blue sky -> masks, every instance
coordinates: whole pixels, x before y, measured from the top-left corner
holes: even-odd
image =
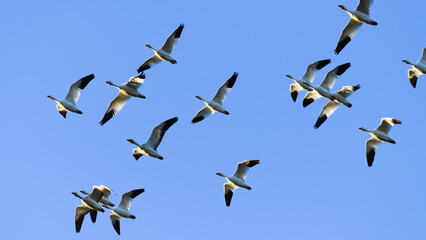
[[[326,1],[199,1],[123,1],[10,1],[3,3],[0,19],[2,29],[0,62],[3,88],[2,98],[0,179],[2,211],[0,238],[5,239],[120,239],[207,239],[230,238],[261,239],[425,239],[426,210],[424,140],[426,130],[418,126],[426,121],[426,76],[420,77],[416,89],[412,88],[407,77],[408,66],[400,61],[406,59],[417,62],[425,45],[424,20],[425,1],[375,1],[370,16],[378,22],[378,26],[363,26],[355,37],[337,57],[333,52],[341,32],[349,20],[348,14],[338,8],[339,3],[353,10],[359,2],[352,0]],[[344,86],[360,84],[362,88],[350,97],[353,108],[340,107],[317,131],[313,126],[326,100],[321,98],[306,108],[302,107],[303,92],[295,104],[291,99],[289,89],[290,81],[285,75],[302,76],[308,64],[328,57],[333,62],[317,73],[314,85],[320,83],[327,71],[348,61],[353,64],[337,81],[334,91]],[[75,233],[74,221],[75,207],[82,203],[70,193],[103,184],[119,194],[110,198],[117,204],[122,193],[137,188],[145,188],[145,192],[135,199],[130,210],[137,218],[121,220],[121,236],[117,236],[110,222],[109,211],[99,213],[97,223],[93,225],[87,217],[79,234]],[[174,65],[164,62],[146,71],[146,81],[139,90],[148,99],[133,99],[102,128],[98,123],[118,91],[104,82],[123,83],[136,74],[136,68],[153,53],[144,44],[160,47],[181,22],[186,25],[173,54],[178,63]],[[383,117],[392,117],[402,120],[402,125],[394,127],[389,134],[398,144],[382,144],[377,151],[373,167],[368,169],[365,157],[365,142],[370,136],[357,128],[375,128]],[[224,105],[231,115],[216,114],[195,125],[190,122],[203,104],[195,95],[210,99],[235,70],[240,74]],[[164,161],[145,156],[136,161],[132,157],[133,146],[125,140],[130,137],[141,143],[148,139],[153,127],[176,115],[180,120],[168,130],[158,150]],[[251,169],[246,180],[253,190],[237,189],[230,208],[225,207],[223,185],[226,181],[214,173],[233,174],[239,161],[258,158],[262,162]],[[77,104],[83,115],[68,113],[67,119],[62,118],[47,95],[63,98],[74,81],[91,73],[97,77],[85,88]]]

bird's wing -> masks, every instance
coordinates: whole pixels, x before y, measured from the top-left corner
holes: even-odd
[[[249,168],[250,168],[260,163],[260,160],[248,160],[238,163],[238,165],[237,169],[234,174],[235,177],[245,180],[247,172],[248,172]]]
[[[157,126],[153,129],[150,137],[148,141],[147,142],[155,151],[159,145],[160,144],[165,133],[172,125],[178,121],[178,117],[174,117],[163,122]]]
[[[130,97],[120,92],[117,96],[117,97],[113,99],[108,108],[103,118],[99,123],[101,126],[103,125],[108,121],[118,112],[122,109],[129,99]]]
[[[351,86],[346,86],[341,89],[336,93],[344,97],[345,98],[349,97],[351,94],[359,89],[360,89],[360,85],[358,84],[359,85]]]
[[[91,80],[95,78],[94,74],[90,74],[90,75],[84,77],[78,80],[73,84],[70,87],[67,95],[65,98],[65,100],[74,104],[77,102],[80,96],[81,92],[81,90],[83,90]]]
[[[162,61],[162,59],[156,55],[154,55],[148,59],[138,68],[137,72],[140,73],[148,69],[149,69]]]
[[[391,129],[393,125],[390,123],[389,123],[387,118],[382,118],[381,121],[380,125],[375,129],[386,134],[388,134]]]
[[[381,141],[379,141],[373,138],[371,138],[366,141],[366,153],[368,166],[371,167],[373,163],[374,159],[375,153],[376,148],[381,144]]]
[[[79,205],[81,206],[76,207],[75,222],[76,232],[80,232],[84,218],[84,217],[91,209],[83,205]]]
[[[342,75],[351,65],[349,62],[338,66],[332,70],[328,72],[325,78],[321,84],[319,85],[323,88],[330,90],[334,85],[338,76]]]
[[[335,101],[331,101],[331,99],[322,109],[320,114],[314,126],[315,129],[317,129],[333,114],[337,109],[339,105],[339,103]]]
[[[412,86],[415,88],[416,88],[417,81],[419,76],[422,75],[422,72],[415,68],[413,68],[408,70],[408,77]]]
[[[314,91],[311,91],[307,93],[304,98],[303,103],[302,102],[303,107],[305,107],[309,105],[317,99],[322,97],[318,92]]]
[[[118,208],[122,208],[127,210],[127,211],[129,210],[131,205],[131,201],[140,194],[144,192],[144,189],[136,189],[131,191],[130,191],[123,194],[119,206],[118,204]]]
[[[233,86],[238,76],[238,72],[234,72],[232,76],[218,89],[215,95],[212,100],[220,104],[224,103],[223,102],[226,98]]]
[[[310,83],[312,83],[315,77],[317,71],[321,69],[330,63],[332,61],[329,59],[325,59],[327,60],[321,60],[311,64],[307,66],[305,73],[302,78]]]
[[[233,194],[233,191],[239,187],[230,182],[228,182],[224,184],[224,195],[227,208],[228,207],[230,206]]]
[[[209,116],[213,114],[213,111],[209,108],[207,106],[203,108],[199,111],[198,112],[194,118],[192,119],[192,123],[196,123],[201,121]]]
[[[164,44],[161,49],[166,52],[170,54],[172,51],[174,47],[179,39],[181,34],[184,27],[184,24],[180,24],[178,28],[169,36]]]
[[[131,77],[129,81],[126,83],[124,84],[128,87],[137,90],[143,83],[145,79],[145,74],[143,73],[138,76],[132,77]]]
[[[134,148],[132,152],[133,157],[134,155],[135,160],[137,160],[142,156],[144,155],[141,149],[137,147],[138,148]]]
[[[99,187],[95,186],[94,185],[92,192],[87,196],[96,202],[100,202],[98,201],[102,198],[103,194],[102,190]]]
[[[356,9],[356,10],[365,14],[368,16],[369,16],[369,12],[371,7],[373,3],[373,0],[360,0],[358,5]]]
[[[298,94],[299,91],[304,89],[300,85],[296,83],[290,85],[290,90],[291,96],[294,102],[296,102]]]
[[[111,214],[110,216],[111,222],[114,228],[118,235],[120,235],[120,219],[123,218],[114,214]]]
[[[339,54],[344,47],[348,44],[355,35],[361,26],[363,24],[359,22],[352,19],[351,19],[342,32],[335,50],[334,50],[336,54]]]
[[[90,216],[93,223],[95,223],[96,222],[97,214],[98,211],[96,210],[90,210]]]
[[[105,186],[101,185],[102,190],[103,194],[103,198],[104,196],[107,200],[110,195],[112,191],[112,190]]]
[[[425,65],[426,65],[426,47],[424,48],[423,49],[422,55],[419,61],[421,63]]]

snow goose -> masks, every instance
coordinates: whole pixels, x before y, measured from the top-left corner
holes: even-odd
[[[225,110],[222,106],[223,103],[233,86],[238,76],[238,72],[234,72],[232,76],[218,89],[215,95],[211,101],[207,101],[200,97],[201,96],[196,96],[196,98],[202,101],[207,105],[199,111],[198,112],[194,118],[193,117],[192,123],[196,123],[201,121],[216,112],[225,113],[223,114],[229,115],[229,112]]]
[[[342,5],[337,5],[342,9],[346,11],[351,17],[349,22],[344,29],[339,39],[336,49],[334,50],[335,54],[339,54],[344,47],[348,44],[358,31],[362,24],[377,25],[377,22],[373,20],[369,17],[369,12],[373,2],[373,0],[360,0],[358,5],[356,9],[352,11],[347,9]]]
[[[138,160],[141,156],[146,155],[162,160],[165,159],[157,152],[157,148],[161,142],[163,137],[165,133],[174,123],[178,121],[178,117],[175,117],[170,119],[163,122],[154,128],[150,137],[147,142],[141,145],[137,143],[132,139],[128,139],[126,140],[137,146],[137,148],[133,149],[133,155],[136,160]]]
[[[401,124],[401,121],[396,119],[390,118],[382,118],[381,120],[381,124],[375,129],[370,131],[362,127],[358,129],[365,131],[371,134],[372,137],[366,141],[366,153],[368,166],[371,167],[373,163],[376,149],[382,142],[386,142],[390,143],[395,144],[396,142],[388,136],[388,134],[394,124]]]
[[[315,77],[317,71],[321,69],[330,63],[331,62],[330,58],[325,60],[321,60],[311,64],[307,66],[306,70],[302,78],[298,79],[293,78],[291,75],[285,75],[289,78],[295,81],[295,83],[290,85],[290,90],[291,96],[294,102],[296,102],[296,101],[299,91],[303,90],[312,91],[312,88],[303,83],[306,81],[310,83],[312,83]]]
[[[313,89],[313,91],[308,92],[305,96],[303,103],[303,107],[305,107],[309,105],[317,99],[321,97],[325,97],[331,100],[334,100],[335,98],[330,90],[334,85],[338,76],[342,75],[342,74],[352,65],[348,62],[337,67],[327,73],[325,78],[321,84],[315,87],[310,84],[310,83],[305,81],[304,83]]]
[[[181,34],[184,27],[184,24],[180,24],[180,26],[169,36],[164,44],[161,48],[162,49],[157,49],[153,48],[150,44],[145,46],[153,50],[155,54],[144,62],[138,69],[138,73],[142,72],[148,69],[149,69],[162,61],[167,61],[173,64],[177,63],[178,62],[171,57],[171,51],[172,53],[174,47],[179,39]]]
[[[111,221],[114,228],[118,235],[120,235],[120,219],[123,218],[128,218],[135,219],[136,217],[129,212],[131,205],[132,200],[138,196],[140,194],[144,192],[144,189],[137,189],[130,191],[123,194],[120,203],[117,207],[113,208],[109,207],[111,206],[103,205],[103,206],[108,209],[112,211],[112,213],[110,216]]]
[[[260,160],[248,160],[238,163],[237,169],[233,175],[231,176],[227,176],[221,173],[216,173],[216,174],[225,178],[229,181],[228,182],[224,184],[224,193],[226,205],[229,208],[233,194],[233,193],[238,187],[245,188],[251,191],[251,187],[246,184],[245,181],[246,175],[249,169],[250,168],[260,163]]]
[[[105,211],[98,202],[99,202],[103,195],[102,189],[97,186],[94,186],[91,194],[85,197],[80,196],[77,192],[72,192],[73,195],[77,197],[84,203],[76,208],[75,221],[76,232],[80,232],[81,228],[84,218],[85,215],[90,212],[92,220],[92,222],[95,222],[96,220],[97,211],[103,212]]]
[[[423,48],[423,52],[421,57],[419,61],[416,63],[412,63],[407,60],[401,60],[405,63],[412,66],[413,68],[409,70],[408,71],[408,75],[410,82],[415,89],[418,77],[423,74],[426,74],[426,48]]]
[[[333,94],[334,95],[336,99],[335,100],[331,100],[323,107],[319,116],[314,126],[315,129],[317,129],[335,112],[340,104],[343,104],[350,108],[353,105],[347,101],[347,99],[351,94],[359,89],[360,89],[360,85],[355,85],[357,86],[346,86],[344,87],[339,91]]]
[[[65,118],[66,118],[67,111],[73,112],[78,114],[82,114],[82,112],[76,107],[76,103],[78,100],[80,96],[81,92],[94,77],[95,77],[93,73],[89,75],[84,77],[78,80],[73,84],[70,87],[68,93],[65,98],[66,99],[60,100],[59,100],[49,94],[47,97],[53,100],[57,103],[56,107],[60,114]]]
[[[140,74],[140,75],[130,78],[128,82],[122,85],[117,85],[111,82],[112,81],[107,81],[106,83],[115,87],[119,89],[119,94],[113,99],[108,108],[103,118],[99,123],[102,126],[113,117],[116,113],[120,111],[131,97],[136,97],[144,99],[147,98],[136,90],[142,85],[145,79],[144,73]]]

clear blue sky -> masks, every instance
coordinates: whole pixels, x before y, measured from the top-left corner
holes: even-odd
[[[0,182],[2,211],[0,239],[220,239],[337,239],[426,239],[426,165],[424,149],[426,130],[421,126],[426,120],[426,76],[420,77],[416,90],[412,88],[407,77],[408,66],[400,61],[406,59],[417,62],[425,45],[425,1],[375,1],[370,16],[378,22],[378,26],[363,26],[355,37],[337,57],[333,52],[342,30],[349,20],[348,14],[337,7],[340,3],[353,10],[357,5],[357,0],[318,1],[160,1],[97,1],[3,1],[0,18],[2,32],[0,62],[2,79],[1,114]],[[361,84],[361,89],[350,96],[351,110],[342,105],[317,131],[313,126],[326,99],[319,99],[304,110],[301,95],[296,103],[291,100],[286,73],[300,78],[308,64],[328,57],[333,61],[317,74],[314,84],[318,84],[330,69],[349,61],[353,64],[337,81],[334,91],[343,86]],[[119,194],[110,198],[117,204],[123,192],[143,187],[147,191],[136,198],[130,210],[137,218],[121,220],[121,237],[117,236],[110,222],[109,211],[99,213],[97,223],[93,225],[87,215],[80,234],[75,233],[74,221],[75,207],[82,203],[70,193],[104,184]],[[104,82],[124,83],[133,75],[141,63],[153,53],[145,44],[160,47],[169,35],[183,22],[186,26],[173,54],[178,63],[174,65],[164,62],[146,71],[146,79],[140,90],[146,99],[131,99],[123,109],[102,128],[98,123],[118,91]],[[195,98],[197,94],[209,100],[235,70],[240,74],[224,105],[231,115],[216,114],[195,125],[190,122],[203,103]],[[365,154],[365,142],[370,136],[357,128],[375,128],[383,117],[392,117],[402,120],[402,125],[394,127],[389,134],[398,144],[382,144],[377,151],[373,167],[368,169]],[[168,130],[158,150],[164,161],[145,156],[136,161],[132,157],[133,146],[125,140],[130,137],[141,143],[147,140],[153,127],[176,115],[180,120]],[[230,208],[225,207],[223,185],[226,181],[214,173],[233,174],[238,162],[248,159],[260,159],[261,163],[250,170],[246,181],[253,190],[237,189]],[[63,98],[74,81],[91,73],[97,76],[84,90],[77,104],[83,115],[69,113],[67,119],[61,118],[48,94]]]

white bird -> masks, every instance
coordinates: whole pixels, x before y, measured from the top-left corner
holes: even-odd
[[[319,116],[314,126],[315,129],[318,129],[332,114],[336,111],[340,104],[346,105],[348,108],[352,107],[352,104],[347,101],[347,99],[351,94],[359,89],[360,89],[360,85],[355,85],[357,86],[346,86],[344,87],[339,91],[333,94],[335,98],[335,100],[331,100],[323,107]]]
[[[113,208],[110,207],[106,205],[102,205],[106,208],[112,211],[112,213],[110,216],[111,221],[114,228],[116,232],[120,235],[120,219],[123,218],[128,218],[135,219],[136,217],[129,212],[131,205],[132,200],[138,196],[140,194],[144,192],[144,189],[136,189],[131,191],[130,191],[123,194],[119,205],[117,207]]]
[[[109,81],[105,82],[108,84],[114,86],[119,89],[119,94],[113,99],[108,108],[103,118],[99,123],[102,126],[113,117],[116,113],[120,111],[131,97],[136,97],[144,99],[147,98],[136,90],[142,85],[145,79],[144,73],[140,74],[140,75],[130,78],[128,82],[122,85],[117,85]]]
[[[296,102],[296,101],[299,91],[303,90],[312,91],[312,88],[303,83],[306,82],[312,83],[315,77],[317,71],[321,69],[330,63],[331,61],[330,59],[322,60],[321,60],[311,64],[307,66],[306,70],[302,78],[298,79],[293,78],[291,75],[285,75],[289,78],[295,81],[295,83],[290,85],[290,90],[291,96],[294,102]]]
[[[325,97],[331,100],[335,100],[335,97],[331,91],[331,89],[334,85],[339,75],[340,76],[352,65],[348,62],[337,67],[327,73],[325,78],[320,85],[316,86],[317,87],[313,86],[308,82],[303,82],[313,89],[313,91],[308,92],[305,96],[303,103],[303,107],[306,107],[317,99],[321,97]]]
[[[388,142],[393,144],[397,143],[394,140],[389,137],[388,138],[388,134],[394,124],[401,124],[401,121],[396,119],[390,118],[382,118],[381,123],[376,129],[372,130],[368,130],[363,127],[359,128],[360,130],[365,131],[371,134],[372,137],[366,141],[366,153],[368,166],[371,167],[373,163],[376,149],[382,142]]]
[[[225,178],[229,181],[228,182],[224,184],[224,193],[226,205],[227,206],[229,207],[232,199],[233,193],[238,187],[245,188],[251,191],[251,187],[246,184],[245,181],[246,175],[249,169],[250,168],[260,163],[260,160],[248,160],[238,163],[237,169],[233,175],[231,176],[227,176],[221,173],[216,173],[216,174]]]
[[[145,46],[153,50],[155,54],[144,62],[138,69],[138,73],[142,72],[148,69],[161,62],[162,61],[167,61],[173,64],[175,64],[178,62],[176,60],[172,58],[171,54],[175,46],[181,35],[182,31],[184,27],[184,24],[180,24],[180,26],[169,36],[164,44],[161,48],[162,49],[157,49],[153,48],[150,44]]]
[[[137,143],[132,139],[127,139],[129,142],[137,146],[137,148],[133,149],[133,155],[136,160],[138,160],[141,156],[146,155],[162,160],[164,159],[157,151],[157,149],[162,140],[163,137],[165,133],[174,123],[178,121],[178,117],[175,117],[170,119],[163,122],[154,128],[152,132],[150,137],[147,142],[141,145]]]
[[[211,101],[207,101],[200,97],[201,96],[196,96],[196,98],[202,101],[207,105],[199,111],[198,112],[194,118],[193,117],[192,123],[196,123],[201,121],[216,112],[225,113],[223,114],[229,115],[229,112],[224,109],[222,105],[227,96],[235,83],[238,76],[238,72],[234,72],[232,76],[218,89],[215,95]]]
[[[81,92],[87,85],[95,76],[92,74],[89,75],[84,77],[78,80],[73,84],[70,87],[67,95],[64,100],[59,100],[49,94],[47,97],[53,100],[57,103],[56,107],[60,114],[65,118],[66,118],[67,111],[73,112],[78,114],[82,114],[82,110],[81,112],[76,106],[76,103],[78,100],[80,96]]]
[[[423,74],[426,74],[426,48],[423,48],[422,56],[421,56],[420,60],[416,63],[412,63],[407,60],[401,60],[405,63],[412,66],[413,68],[409,70],[408,71],[408,75],[410,82],[415,89],[418,77]]]
[[[80,196],[80,195],[75,192],[72,192],[73,195],[77,197],[84,203],[76,208],[75,221],[76,232],[80,232],[81,228],[84,218],[85,215],[90,212],[92,220],[92,222],[96,222],[96,215],[97,215],[96,211],[104,212],[105,211],[98,202],[99,202],[103,195],[102,189],[97,186],[94,186],[91,194],[85,197]]]
[[[346,11],[351,17],[349,22],[344,29],[339,39],[336,49],[334,50],[335,54],[339,54],[342,49],[353,39],[355,35],[361,26],[362,24],[377,25],[377,22],[369,17],[369,12],[371,7],[373,3],[373,0],[360,0],[358,5],[356,9],[352,11],[347,9],[342,5],[337,5],[342,9]]]

